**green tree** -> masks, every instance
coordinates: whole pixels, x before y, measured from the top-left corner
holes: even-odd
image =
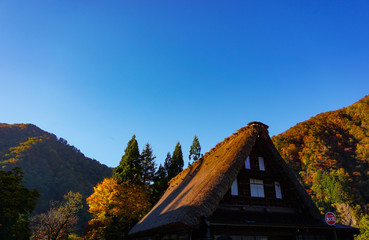
[[[170,168],[172,161],[172,157],[170,152],[168,152],[166,158],[164,162],[164,169],[166,173],[166,177],[168,174],[168,172]]]
[[[64,201],[60,202],[55,201],[51,203],[51,207],[48,212],[39,214],[34,216],[30,219],[32,232],[32,236],[36,239],[46,239],[51,240],[64,239],[74,230],[73,227],[77,224],[78,218],[77,214],[82,207],[82,194],[70,192],[64,196]]]
[[[168,169],[168,180],[172,179],[174,177],[183,170],[183,168],[184,164],[182,151],[180,143],[178,142],[176,145],[176,146],[172,155],[171,163]]]
[[[192,164],[191,159],[193,159],[193,162],[198,160],[201,156],[202,158],[201,150],[201,146],[199,142],[198,138],[195,134],[193,141],[193,142],[190,148],[189,155],[189,164]]]
[[[160,164],[157,171],[156,172],[154,178],[154,183],[152,188],[151,199],[151,203],[154,204],[159,200],[167,188],[168,187],[168,183],[167,170]]]
[[[156,156],[153,155],[153,152],[151,147],[149,143],[147,143],[141,154],[141,160],[142,176],[142,180],[144,185],[148,186],[152,184],[154,180],[155,172],[155,161]]]
[[[36,189],[32,191],[22,185],[21,182],[23,177],[23,173],[20,168],[13,168],[12,171],[4,171],[0,170],[0,239],[28,239],[30,235],[30,231],[28,225],[28,217],[35,207],[35,202],[39,195]]]
[[[125,150],[125,154],[123,155],[119,165],[115,168],[113,170],[113,178],[119,183],[125,182],[126,181],[130,181],[137,184],[141,184],[142,182],[142,173],[141,156],[139,150],[138,144],[135,135],[133,135],[132,139],[129,141]]]
[[[170,167],[171,169],[172,162],[172,158],[170,152],[168,152],[166,158],[164,162],[164,166],[160,164],[157,171],[156,172],[154,178],[154,183],[152,187],[151,198],[151,203],[154,204],[159,200],[167,188],[168,187],[168,183],[170,179],[168,179],[168,174]]]

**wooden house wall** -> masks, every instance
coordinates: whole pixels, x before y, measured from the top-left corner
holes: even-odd
[[[260,227],[248,226],[239,227],[233,226],[215,226],[212,228],[213,238],[215,240],[217,239],[217,237],[226,235],[232,238],[232,240],[247,239],[252,239],[252,236],[256,237],[265,236],[269,240],[332,240],[352,240],[352,236],[338,236],[336,239],[336,235],[332,229],[313,229],[286,228]]]
[[[297,209],[301,209],[301,200],[299,194],[282,169],[276,162],[272,153],[262,147],[265,146],[262,139],[258,139],[250,155],[251,169],[246,169],[244,166],[239,173],[237,178],[238,188],[238,196],[232,196],[230,189],[225,195],[220,204],[235,205],[255,205],[275,207],[284,207]],[[263,180],[264,192],[265,197],[251,197],[250,186],[250,179],[254,179]],[[279,182],[281,186],[282,199],[276,199],[275,182]],[[259,170],[258,157],[264,157],[264,162],[265,170]]]

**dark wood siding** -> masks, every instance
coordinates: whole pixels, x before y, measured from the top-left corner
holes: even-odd
[[[251,169],[246,169],[244,166],[239,173],[237,178],[239,195],[237,196],[232,196],[229,190],[221,202],[221,204],[242,205],[255,205],[271,207],[275,206],[278,207],[284,207],[297,209],[301,209],[301,200],[297,191],[286,175],[284,173],[282,169],[276,162],[272,154],[262,147],[264,144],[262,139],[258,139],[250,155]],[[263,180],[264,190],[265,197],[251,197],[250,186],[250,179],[254,179]],[[281,187],[282,199],[276,199],[275,182],[279,182]],[[263,157],[264,161],[265,170],[259,170],[259,164],[258,157]]]

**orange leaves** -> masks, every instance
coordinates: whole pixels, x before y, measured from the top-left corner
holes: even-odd
[[[121,224],[126,225],[128,229],[134,224],[149,210],[150,206],[149,199],[143,186],[139,186],[128,182],[124,182],[119,185],[116,180],[112,178],[106,178],[94,188],[94,193],[86,200],[89,207],[89,211],[93,216],[89,223],[93,230],[91,234],[95,235],[96,232],[103,231],[103,228],[112,224],[113,222],[118,220]]]

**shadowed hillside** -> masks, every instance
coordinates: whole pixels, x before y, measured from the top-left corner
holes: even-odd
[[[105,177],[111,176],[112,170],[106,166],[101,164],[97,161],[86,157],[75,147],[68,145],[67,141],[54,135],[44,131],[32,124],[0,124],[0,165],[3,170],[9,170],[16,166],[21,167],[24,174],[24,185],[31,189],[36,188],[42,196],[37,200],[36,213],[47,211],[50,206],[50,201],[58,200],[62,200],[64,195],[70,191],[79,192],[85,198],[92,194],[94,186]],[[82,221],[87,220],[87,209],[85,208],[82,214]]]

